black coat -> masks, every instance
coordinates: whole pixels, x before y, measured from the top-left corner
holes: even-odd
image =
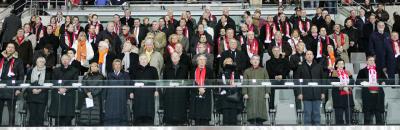
[[[130,18],[126,18],[124,15],[120,20],[122,25],[128,25],[131,29],[132,31],[134,24],[134,18],[128,17]]]
[[[363,87],[361,91],[362,91],[363,113],[364,112],[374,110],[376,110],[380,112],[384,112],[385,111],[384,107],[385,101],[385,94],[383,88],[379,88],[378,98],[377,104],[373,103],[369,103],[368,101],[372,98],[373,94],[370,93],[368,87]],[[368,82],[369,80],[369,73],[367,68],[364,68],[360,70],[357,76],[356,84],[359,85],[364,81]],[[387,78],[382,69],[377,69],[377,75],[378,83],[381,84],[387,79]]]
[[[126,88],[108,88],[103,91],[103,97],[105,101],[104,107],[105,111],[104,118],[104,124],[107,125],[126,125],[128,120],[128,111],[127,102],[130,90]],[[124,71],[120,71],[118,75],[117,76],[114,72],[112,73],[108,73],[107,76],[107,85],[111,86],[120,85],[128,85],[129,75],[128,73]]]
[[[130,58],[129,62],[130,60],[129,67],[133,67],[139,64],[139,55],[135,53],[129,53],[129,58]],[[125,53],[121,53],[120,56],[118,56],[119,59],[123,59],[126,55]],[[128,69],[130,68],[125,68]]]
[[[199,119],[210,120],[211,118],[211,114],[212,110],[211,105],[211,100],[212,89],[208,88],[205,89],[205,93],[201,96],[203,97],[199,97],[199,93],[198,88],[194,88],[190,90],[190,95],[189,118],[192,119]],[[206,74],[205,79],[214,79],[214,71],[209,68],[206,68]],[[212,85],[213,81],[211,80],[206,80],[205,85]],[[191,75],[191,79],[195,79],[195,71],[193,71]]]
[[[49,115],[53,117],[65,116],[72,117],[74,116],[74,114],[76,107],[77,103],[76,98],[77,93],[75,90],[77,89],[70,88],[69,87],[64,95],[58,93],[58,89],[52,89],[51,98],[50,112]],[[61,85],[61,86],[65,85],[70,86],[73,82],[77,82],[79,74],[79,70],[71,66],[68,66],[68,68],[64,68],[62,65],[61,67],[55,68],[53,71],[52,80],[55,81],[54,85],[57,86]],[[58,85],[57,81],[59,80],[63,80],[62,82],[64,83]]]
[[[97,35],[95,44],[97,47],[100,41],[105,41],[103,40],[108,39],[110,41],[110,45],[109,47],[110,51],[116,54],[123,52],[122,51],[122,47],[121,49],[122,42],[120,38],[117,34],[113,35],[113,34],[107,31],[102,31]]]
[[[319,45],[319,39],[321,39],[322,45],[322,58],[328,56],[328,50],[327,52],[328,42],[326,40],[330,39],[329,40],[329,44],[333,46],[334,49],[335,47],[334,41],[330,38],[328,36],[328,39],[324,39],[320,37],[318,37],[318,39],[312,41],[310,46],[311,50],[314,54],[314,56],[317,60],[318,59],[317,56],[317,55],[319,52],[318,43]],[[319,58],[321,58],[320,56]]]
[[[41,50],[48,44],[52,45],[53,52],[57,52],[57,50],[60,45],[60,41],[58,37],[53,34],[49,35],[46,35],[42,38],[40,40],[34,49],[37,50]]]
[[[290,69],[289,64],[289,63],[288,59],[282,58],[277,59],[273,57],[271,57],[271,59],[266,62],[266,67],[268,74],[269,78],[271,79],[275,79],[275,76],[282,75],[282,78],[285,79],[289,76]]]
[[[24,67],[23,63],[20,59],[13,57],[15,59],[13,71],[15,75],[10,77],[8,76],[7,76],[10,65],[10,60],[5,59],[3,66],[3,70],[4,71],[0,72],[1,76],[1,83],[5,83],[8,85],[12,85],[12,80],[16,80],[16,85],[17,85],[23,81],[24,77]],[[0,90],[0,99],[12,99],[13,97],[15,98],[14,94],[17,89],[7,89],[3,88],[1,89]],[[1,55],[0,60],[5,56]]]
[[[221,67],[223,65],[223,61],[227,58],[232,58],[233,62],[237,65],[237,69],[240,75],[241,74],[242,74],[246,68],[248,68],[250,65],[249,58],[246,54],[241,51],[237,50],[233,52],[230,50],[229,50],[221,53],[220,64]]]
[[[32,66],[33,58],[32,60],[33,56],[33,51],[31,42],[27,39],[23,39],[25,40],[19,45],[20,44],[15,44],[17,45],[16,48],[17,53],[18,51],[18,56],[23,62],[24,66],[26,66],[28,64]]]
[[[302,84],[305,85],[303,84],[307,85],[309,81],[310,82],[316,82],[320,84],[324,84],[324,82],[320,80],[322,79],[326,79],[327,75],[325,73],[324,75],[323,69],[320,64],[316,63],[314,60],[310,67],[305,60],[298,68],[297,71],[298,72],[294,74],[294,79],[304,79]],[[307,86],[305,87],[298,87],[295,89],[295,93],[296,97],[300,94],[304,95],[303,96],[303,100],[307,100],[311,101],[316,100],[321,100],[321,94],[324,94],[326,89],[318,87]]]
[[[333,33],[334,32],[333,28],[335,24],[335,23],[333,20],[329,23],[324,22],[322,25],[322,28],[323,26],[326,30],[328,36],[329,35]]]
[[[305,53],[300,54],[298,53],[295,54],[290,56],[289,63],[289,65],[290,69],[294,72],[292,73],[296,73],[299,66],[300,66],[300,62],[302,64],[305,59]]]
[[[137,88],[133,89],[134,96],[133,103],[133,113],[135,117],[136,118],[147,117],[154,118],[155,114],[155,101],[154,92],[157,90],[154,88]],[[146,80],[157,80],[159,79],[157,69],[153,67],[148,64],[144,67],[140,65],[138,65],[130,69],[129,73],[130,73],[131,80],[132,79],[136,81],[141,81],[145,83],[145,85],[155,85],[155,83],[146,83]]]
[[[25,90],[26,100],[29,103],[34,103],[47,104],[48,93],[48,89],[42,89],[41,93],[37,94],[33,94],[32,92],[33,88],[28,88]],[[32,85],[30,86],[35,86],[39,85],[37,81],[31,81],[32,74],[32,70],[29,70],[27,74],[26,83],[30,83]],[[50,69],[46,69],[45,78],[45,82],[48,81],[52,80],[52,70]]]
[[[2,44],[6,42],[11,41],[13,37],[17,34],[18,29],[21,28],[22,24],[21,22],[21,18],[14,14],[11,14],[11,15],[5,18],[3,23],[2,26],[3,28],[1,34],[2,32],[1,42],[0,44]]]
[[[285,54],[285,58],[288,58],[292,53],[292,49],[290,45],[287,41],[288,40],[283,40],[282,38],[282,52],[286,53]],[[278,43],[276,43],[276,40],[272,40],[272,41],[268,46],[268,47],[267,51],[270,56],[274,56],[273,55],[272,51],[273,47],[278,46]]]
[[[348,95],[340,95],[341,88],[339,88],[344,86],[337,86],[332,88],[332,95],[333,107],[336,108],[350,108],[354,107],[353,93],[351,93]],[[333,71],[333,73],[336,73],[336,75],[334,74],[332,74],[332,76],[330,78],[332,82],[340,82],[340,80],[337,75],[337,71]],[[348,71],[349,79],[350,81],[348,85],[352,85],[354,84],[354,81],[352,76]],[[346,86],[348,87],[350,86]],[[350,90],[351,92],[351,89]]]
[[[376,59],[375,64],[376,62],[376,66],[378,69],[387,68],[387,70],[388,78],[393,79],[395,78],[395,74],[396,70],[395,60],[391,39],[389,33],[385,33],[381,34],[379,32],[375,32],[371,34],[369,42],[369,46],[370,54],[375,55]],[[393,83],[395,82],[391,82],[389,83]]]
[[[241,88],[237,87],[226,87],[222,88],[219,88],[219,89],[215,95],[216,97],[216,107],[218,111],[222,113],[222,110],[225,109],[236,109],[241,110],[243,107],[242,97],[241,90],[242,92]],[[230,81],[232,74],[233,71],[234,73],[234,77],[235,83],[239,81],[240,79],[240,73],[239,75],[238,71],[234,70],[236,68],[224,68],[223,72],[219,75],[220,79],[218,80],[223,81],[222,78],[224,75],[226,83],[222,82],[219,84],[226,85],[230,85]],[[221,94],[224,90],[227,93],[225,94]]]
[[[359,45],[360,40],[361,36],[360,33],[361,35],[361,31],[358,29],[354,27],[346,27],[340,31],[348,35],[350,43],[351,42],[353,41],[355,43],[353,47],[350,46],[348,51],[353,52],[357,50],[360,46],[363,48],[365,46],[363,46]]]
[[[142,41],[144,40],[148,32],[148,29],[146,27],[142,26],[140,26],[139,29],[138,39],[137,39],[139,43],[136,43],[138,48],[140,49]],[[133,33],[131,34],[133,34],[135,27],[131,27],[130,31]],[[136,42],[136,39],[135,40]]]
[[[173,121],[185,121],[187,117],[187,110],[189,106],[189,89],[187,88],[165,88],[161,97],[163,106],[165,110],[164,117],[164,121],[168,122]],[[188,66],[184,64],[180,64],[179,63],[178,68],[173,67],[175,66],[171,64],[166,64],[165,69],[164,67],[163,79],[166,80],[183,80],[188,79],[189,72],[188,67]]]
[[[68,49],[72,48],[72,44],[73,45],[75,40],[77,40],[77,37],[72,36],[75,34],[67,31],[66,33],[63,33],[60,37],[60,46],[62,50],[62,52],[66,51]],[[69,34],[67,37],[69,37],[69,39],[66,39],[66,38],[67,33]],[[71,39],[70,41],[66,41],[70,39]]]
[[[37,58],[42,57],[44,57],[46,61],[46,67],[50,69],[52,69],[54,65],[55,67],[56,65],[56,54],[54,54],[52,50],[50,50],[50,54],[49,55],[45,55],[43,50],[38,50],[34,52],[33,57],[33,66],[37,65],[36,64],[36,62]]]
[[[103,99],[102,94],[102,90],[104,89],[98,88],[87,88],[85,89],[84,90],[84,98],[88,98],[86,94],[90,92],[92,94],[94,106],[90,108],[86,108],[86,102],[83,102],[83,104],[81,108],[79,119],[79,125],[100,125],[102,110]],[[103,75],[99,73],[89,73],[83,77],[83,85],[92,86],[97,86],[104,85],[103,80],[105,79]]]

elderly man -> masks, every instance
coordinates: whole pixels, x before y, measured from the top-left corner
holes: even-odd
[[[151,39],[146,39],[144,42],[144,48],[142,53],[146,55],[149,61],[150,65],[156,68],[158,72],[158,76],[160,77],[161,73],[161,71],[164,65],[164,61],[163,57],[161,53],[155,50],[155,48],[154,41]]]
[[[113,22],[108,22],[106,30],[103,31],[98,34],[96,41],[96,42],[98,45],[100,41],[105,41],[103,40],[108,39],[110,44],[110,51],[116,53],[116,54],[121,53],[122,48],[121,47],[122,43],[121,40],[115,31],[115,23]]]
[[[166,39],[166,35],[165,33],[160,31],[159,28],[160,24],[155,21],[153,21],[152,23],[152,27],[151,31],[147,34],[148,36],[150,32],[151,33],[154,35],[154,39],[153,43],[154,47],[154,50],[160,52],[162,54],[164,54],[164,52],[166,45],[167,41]]]
[[[104,75],[102,76],[107,76],[107,73],[112,72],[112,66],[111,66],[113,61],[116,57],[117,56],[113,53],[109,51],[109,43],[105,41],[100,41],[98,46],[98,50],[99,51],[95,52],[93,59],[89,62],[95,62],[99,64],[99,66],[100,72]]]
[[[222,66],[223,65],[223,61],[227,58],[231,58],[233,60],[234,64],[236,64],[240,74],[242,74],[245,68],[246,69],[249,65],[249,59],[246,55],[246,54],[236,48],[238,47],[237,42],[236,40],[230,40],[229,43],[229,50],[225,51],[221,53],[220,64],[218,65]]]

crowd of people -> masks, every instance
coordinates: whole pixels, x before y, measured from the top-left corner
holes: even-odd
[[[125,10],[123,16],[114,15],[113,20],[103,24],[97,14],[90,14],[85,27],[77,16],[63,16],[61,11],[51,17],[49,23],[43,23],[40,16],[32,16],[30,22],[22,24],[20,18],[14,13],[5,19],[1,38],[2,48],[0,63],[0,82],[10,85],[17,85],[21,83],[29,83],[33,86],[43,85],[50,82],[62,80],[61,86],[71,86],[71,80],[78,80],[78,76],[83,76],[83,85],[91,86],[110,85],[110,88],[100,88],[82,89],[63,87],[51,89],[37,88],[22,89],[0,88],[0,118],[6,102],[8,107],[9,125],[14,125],[16,99],[21,96],[26,100],[29,115],[28,126],[43,126],[47,115],[54,119],[57,126],[70,126],[74,117],[77,125],[98,125],[115,126],[132,124],[139,125],[153,125],[155,116],[155,98],[160,97],[160,105],[165,111],[162,119],[165,125],[188,125],[189,118],[196,125],[209,125],[214,106],[217,112],[223,116],[223,125],[238,125],[237,115],[241,113],[246,105],[248,122],[253,125],[262,125],[268,118],[268,109],[274,109],[275,88],[242,88],[236,87],[214,88],[203,87],[209,85],[230,85],[235,86],[236,82],[248,81],[248,84],[260,84],[257,80],[273,79],[272,84],[283,84],[285,79],[305,79],[302,83],[313,82],[324,83],[321,79],[331,79],[340,83],[339,87],[332,88],[332,97],[335,114],[335,123],[339,125],[351,125],[353,120],[352,111],[354,106],[351,84],[372,85],[372,87],[362,87],[362,111],[364,115],[364,124],[371,124],[374,116],[377,124],[384,124],[384,89],[373,85],[393,84],[394,75],[399,71],[400,56],[399,27],[399,15],[394,14],[395,23],[391,32],[387,24],[389,14],[384,9],[383,4],[379,4],[375,10],[352,10],[350,15],[344,22],[344,27],[333,20],[327,9],[317,8],[315,16],[308,18],[306,10],[297,7],[294,14],[284,14],[284,7],[279,7],[277,14],[263,18],[260,10],[243,12],[243,21],[237,24],[229,14],[229,10],[225,8],[219,20],[208,7],[199,19],[192,18],[190,11],[184,11],[181,16],[174,16],[172,10],[168,10],[164,16],[152,22],[147,18],[133,18],[130,10]],[[294,88],[297,108],[304,108],[304,125],[320,125],[320,105],[329,98],[327,94],[328,88],[308,87]],[[196,88],[167,88],[163,89],[149,88],[111,88],[116,85],[132,85],[132,80],[181,80],[192,79]],[[359,71],[354,81],[353,74],[345,68],[345,64],[350,62],[350,55],[354,52],[367,53],[366,66]],[[133,114],[133,121],[128,115],[130,110]],[[80,116],[75,116],[76,110],[80,110]],[[128,108],[126,102],[133,102]],[[144,83],[149,86],[155,83]],[[108,82],[92,82],[106,80]],[[262,59],[267,59],[265,65]],[[50,97],[52,102],[47,102]],[[215,99],[215,105],[211,104]],[[269,103],[265,104],[270,97]],[[89,98],[93,103],[88,102]]]

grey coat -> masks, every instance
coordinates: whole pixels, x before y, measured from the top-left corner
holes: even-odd
[[[247,87],[242,89],[242,93],[243,95],[247,94],[249,97],[246,104],[247,115],[248,119],[260,118],[263,119],[267,120],[268,118],[268,109],[267,105],[268,103],[266,102],[265,95],[266,93],[270,93],[270,88],[264,87]],[[268,74],[265,68],[259,67],[255,69],[251,67],[251,68],[246,69],[243,74],[244,78],[244,79],[249,82],[246,84],[258,84],[251,82],[255,79],[259,82],[260,80],[264,80],[269,78]]]

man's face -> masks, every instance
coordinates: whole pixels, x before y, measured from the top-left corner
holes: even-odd
[[[391,35],[391,39],[394,40],[398,40],[399,38],[399,34],[397,33],[392,33]]]
[[[371,57],[367,59],[367,65],[372,66],[376,65],[375,64],[375,58],[373,57]]]
[[[79,19],[75,17],[73,20],[73,23],[74,25],[79,24]]]
[[[140,25],[140,20],[136,19],[134,21],[134,25],[135,27],[139,27]]]
[[[115,25],[110,23],[107,25],[107,28],[108,32],[114,32]]]
[[[340,31],[340,26],[339,25],[335,25],[334,28],[335,31],[339,33]]]
[[[234,31],[232,30],[227,30],[227,33],[226,31],[228,38],[233,38],[234,36]]]
[[[9,54],[11,54],[15,52],[15,45],[13,44],[8,44],[6,48],[6,52]]]
[[[125,17],[130,17],[131,15],[131,11],[130,10],[126,10],[124,14],[125,14]]]
[[[319,35],[320,34],[322,36],[326,36],[326,29],[325,28],[321,28],[320,31]]]
[[[258,66],[260,62],[260,58],[258,57],[252,57],[250,61],[253,66]]]
[[[306,54],[305,59],[308,61],[312,61],[314,57],[313,52],[311,51],[307,51]]]
[[[157,22],[153,22],[152,25],[152,30],[155,31],[159,29],[159,24]]]
[[[121,62],[113,62],[113,69],[116,71],[120,71],[122,69],[122,65]]]
[[[53,32],[53,27],[51,26],[47,26],[47,29],[46,27],[47,34],[52,34]]]
[[[272,52],[274,56],[275,57],[279,57],[280,55],[280,49],[278,48],[274,48],[273,47]]]
[[[248,32],[247,37],[249,38],[247,39],[253,40],[254,38],[254,32]]]

